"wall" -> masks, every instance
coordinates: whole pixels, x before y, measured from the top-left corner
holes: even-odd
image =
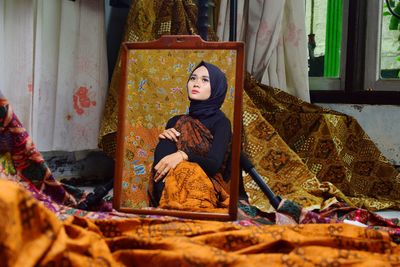
[[[400,166],[400,106],[386,105],[372,105],[338,104],[317,104],[323,107],[329,108],[349,115],[355,118],[363,128],[368,135],[381,151],[384,156],[394,165]]]

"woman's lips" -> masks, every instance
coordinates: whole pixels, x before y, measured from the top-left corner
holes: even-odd
[[[192,92],[191,90],[192,94],[198,94],[200,92],[197,90],[192,90]]]

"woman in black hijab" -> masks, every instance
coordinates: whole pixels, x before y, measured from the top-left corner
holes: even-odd
[[[210,179],[220,174],[224,181],[228,181],[230,177],[230,155],[231,131],[231,124],[229,120],[220,109],[225,99],[227,91],[227,81],[225,75],[219,68],[212,64],[203,61],[196,66],[190,75],[187,84],[188,97],[190,101],[189,114],[172,117],[168,122],[165,131],[159,135],[160,140],[155,150],[154,156],[153,175],[154,183],[151,198],[153,206],[157,206],[164,189],[164,182],[171,170],[183,162],[197,163]]]

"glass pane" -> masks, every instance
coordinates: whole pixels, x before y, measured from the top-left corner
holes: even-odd
[[[386,5],[385,1],[382,1],[382,11],[381,36],[380,73],[381,79],[399,79],[400,75],[400,30],[399,25],[400,20],[390,13],[389,9]],[[393,11],[400,15],[400,0],[391,0],[389,2],[391,6]]]
[[[342,35],[342,26],[343,0],[306,0],[306,27],[309,40],[308,44],[309,52],[309,77],[329,77],[338,78],[340,74],[340,55]]]

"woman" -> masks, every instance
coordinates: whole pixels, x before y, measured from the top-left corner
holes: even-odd
[[[160,140],[155,150],[153,170],[154,185],[151,194],[152,205],[166,208],[183,209],[195,209],[227,207],[229,200],[228,195],[223,188],[230,177],[230,160],[231,124],[229,120],[220,109],[224,101],[227,90],[227,81],[224,73],[215,65],[202,61],[192,72],[187,83],[188,97],[190,101],[189,114],[174,116],[168,121],[165,131],[159,135]]]

